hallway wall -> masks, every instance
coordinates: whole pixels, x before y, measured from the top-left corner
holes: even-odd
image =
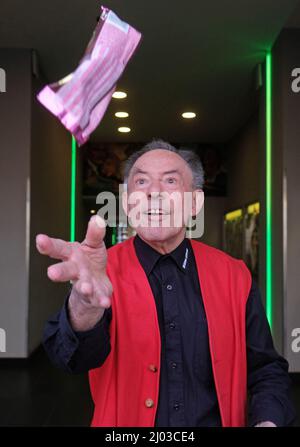
[[[274,262],[273,292],[274,298],[274,319],[277,326],[282,325],[284,352],[290,363],[291,372],[300,372],[300,353],[293,351],[291,347],[293,339],[292,334],[293,329],[300,328],[299,272],[300,258],[299,232],[300,224],[300,209],[299,205],[300,187],[300,177],[299,173],[300,159],[300,152],[299,148],[300,134],[299,118],[300,114],[300,93],[293,92],[291,87],[293,79],[292,72],[294,68],[300,68],[300,29],[290,29],[282,31],[273,49],[273,70],[274,74],[273,93],[273,160],[274,164],[273,177],[273,197],[275,197],[273,210]]]
[[[42,108],[33,97],[40,85],[32,74],[32,51],[28,49],[0,49],[1,66],[6,70],[7,92],[1,94],[0,111],[1,120],[0,181],[0,201],[2,209],[0,223],[0,278],[1,284],[0,307],[0,327],[6,331],[6,352],[0,352],[0,358],[25,358],[41,343],[42,328],[47,317],[60,307],[67,290],[67,285],[53,285],[47,277],[47,266],[52,262],[38,253],[35,247],[35,235],[39,232],[46,233],[52,236],[64,238],[69,238],[69,200],[71,137],[51,114]]]
[[[35,245],[35,238],[37,233],[44,233],[60,239],[69,240],[70,234],[69,224],[70,216],[70,187],[71,165],[71,136],[51,113],[46,110],[36,99],[36,94],[44,84],[33,76],[32,83],[31,145],[31,214],[30,237],[30,266],[29,289],[28,328],[28,355],[39,346],[45,321],[49,316],[60,308],[68,289],[68,284],[55,284],[47,279],[47,266],[59,261],[53,260],[39,254]]]
[[[31,123],[30,114],[31,77],[30,73],[31,56],[29,51],[0,49],[1,66],[6,71],[6,93],[1,93],[0,110],[0,131],[1,137],[0,160],[0,199],[1,207],[0,230],[0,280],[1,284],[0,301],[0,327],[6,331],[6,347],[7,353],[0,353],[0,357],[25,357],[27,352],[27,326],[28,304],[28,273],[29,269],[28,256],[28,231],[27,222],[29,215],[26,201],[29,197],[30,159],[30,129]]]
[[[226,205],[227,210],[233,210],[249,203],[256,202],[260,197],[260,184],[259,184],[261,148],[259,142],[259,115],[257,109],[247,122],[227,144],[228,156],[228,193]]]

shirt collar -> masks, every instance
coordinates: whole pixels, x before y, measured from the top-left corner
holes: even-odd
[[[171,257],[178,267],[182,272],[186,272],[188,269],[189,261],[192,248],[190,242],[188,238],[184,238],[182,242],[171,252],[167,254],[163,255],[158,252],[144,241],[137,235],[134,238],[134,244],[137,256],[141,264],[144,269],[147,276],[149,275],[158,261],[160,259],[164,257]]]

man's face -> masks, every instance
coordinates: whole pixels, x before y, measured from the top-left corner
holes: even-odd
[[[193,192],[192,184],[193,182],[192,173],[186,162],[177,154],[173,152],[161,149],[157,149],[148,152],[143,155],[136,161],[131,170],[128,181],[128,193],[123,202],[128,214],[130,223],[144,240],[163,242],[175,237],[180,233],[185,232],[185,225],[189,215],[193,215],[199,211],[199,197],[196,207],[196,194],[199,190]],[[201,193],[201,199],[200,209],[203,202],[203,193]]]

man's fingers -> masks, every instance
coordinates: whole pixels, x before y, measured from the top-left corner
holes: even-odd
[[[107,290],[97,290],[97,288],[94,292],[94,298],[96,305],[101,307],[104,308],[109,308],[111,305],[111,299],[108,295],[106,291]]]
[[[46,255],[50,256],[51,258],[65,260],[70,256],[72,251],[70,243],[60,239],[51,238],[46,235],[40,234],[36,238],[36,246],[39,252]]]
[[[105,286],[103,287],[99,287],[89,279],[80,279],[74,283],[73,287],[74,287],[77,293],[85,297],[90,303],[92,305],[97,307],[108,308],[111,306],[111,298],[109,294],[111,293],[111,289]]]
[[[105,297],[98,297],[97,300],[100,307],[107,309],[110,307],[111,307],[111,299],[107,297],[103,296]]]
[[[73,287],[75,288],[78,293],[86,297],[88,297],[92,295],[94,290],[92,283],[92,282],[85,280],[77,280]]]
[[[77,266],[75,262],[71,261],[66,261],[64,262],[58,263],[53,265],[48,268],[48,277],[53,281],[58,282],[62,282],[79,279],[78,278],[79,274]]]
[[[92,248],[100,248],[103,242],[103,240],[105,236],[106,229],[105,224],[105,222],[100,216],[96,215],[89,220],[86,236],[83,242],[83,244],[88,246]]]
[[[107,278],[102,278],[101,282],[101,286],[97,287],[97,284],[94,292],[95,298],[97,302],[98,305],[104,308],[109,308],[111,305],[111,297],[113,290],[112,285],[109,279],[106,277]]]

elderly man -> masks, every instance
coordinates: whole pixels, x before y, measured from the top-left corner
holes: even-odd
[[[275,350],[258,289],[243,261],[235,259],[221,251],[200,242],[186,238],[187,218],[197,215],[203,204],[203,169],[200,161],[192,151],[177,150],[168,143],[158,140],[150,143],[129,158],[126,165],[124,183],[128,186],[122,202],[128,216],[135,202],[129,199],[134,195],[146,197],[139,210],[139,220],[134,224],[137,235],[107,250],[104,243],[105,225],[99,216],[91,217],[84,242],[70,243],[43,235],[37,235],[37,248],[41,253],[62,261],[49,267],[48,276],[53,282],[72,281],[73,287],[61,311],[46,323],[44,345],[52,361],[60,367],[72,373],[89,371],[91,393],[95,404],[92,426],[195,426],[265,426],[290,425],[294,418],[294,410],[289,398],[288,364]],[[185,201],[185,193],[190,193],[189,205],[180,207]],[[166,197],[176,197],[167,204]]]

